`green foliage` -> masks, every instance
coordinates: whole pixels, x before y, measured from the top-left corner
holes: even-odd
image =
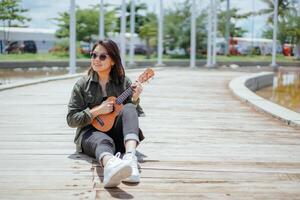
[[[11,24],[14,22],[19,22],[23,24],[27,21],[30,21],[31,19],[22,15],[22,13],[24,13],[28,11],[28,9],[24,9],[20,7],[19,2],[20,4],[20,0],[1,0],[0,3],[0,21],[2,21],[4,26],[9,26],[7,27],[16,26],[20,26],[16,24]]]
[[[297,0],[278,0],[278,20],[281,21],[286,21],[286,13],[292,10],[295,10],[295,4],[297,4]],[[259,10],[258,12],[255,12],[252,14],[257,15],[265,15],[265,14],[269,15],[268,18],[268,22],[269,24],[273,24],[274,6],[274,0],[260,0],[263,2],[267,5],[267,8]]]
[[[284,21],[283,19],[278,21],[278,40],[282,43],[288,43],[295,44],[300,43],[300,16],[297,16],[297,12],[294,8],[292,9],[286,10],[284,16]],[[273,36],[273,26],[269,25],[265,31],[264,30],[263,36],[271,39]]]
[[[230,14],[230,18],[231,18],[229,28],[230,33],[230,37],[241,37],[248,31],[244,29],[235,25],[234,21],[241,19],[247,18],[250,14],[249,13],[241,15],[237,12],[240,11],[236,8],[234,8],[229,10]],[[218,29],[222,37],[225,37],[226,35],[226,31],[227,15],[227,11],[225,10],[226,11],[221,11],[218,16]]]
[[[51,54],[56,56],[59,57],[67,57],[69,54],[69,42],[68,38],[64,38],[62,39],[61,39],[55,42],[54,46],[51,50],[50,52]]]
[[[76,26],[77,40],[82,41],[88,42],[92,42],[98,36],[99,32],[99,4],[95,6],[93,4],[91,7],[86,9],[82,9],[78,7],[76,9]],[[121,11],[119,7],[105,11],[105,36],[109,32],[119,32],[120,28],[120,17],[117,16],[117,13]],[[53,19],[57,24],[59,28],[57,32],[56,31],[56,36],[60,38],[69,37],[69,25],[70,17],[68,12],[59,13],[59,17]],[[136,5],[135,9],[136,13],[135,20],[136,25],[135,26],[135,32],[139,34],[141,26],[148,20],[146,16],[141,13],[145,12],[147,9],[146,3],[141,3]],[[127,4],[127,31],[131,30],[130,29],[130,4]],[[110,4],[105,4],[104,7],[107,8],[111,6]]]
[[[157,42],[157,28],[158,24],[156,15],[153,13],[148,13],[144,19],[143,25],[139,27],[139,36],[146,41],[147,49],[148,49],[147,58],[150,58],[149,51],[150,48],[155,46]]]
[[[191,6],[191,2],[189,0],[185,0],[185,2],[175,4],[175,9],[166,10],[164,27],[165,35],[164,43],[165,48],[172,50],[176,48],[181,48],[185,50],[186,54],[189,53],[191,29],[191,14],[190,10]],[[205,48],[206,33],[205,28],[205,16],[202,12],[196,19],[196,31],[197,49],[201,49]]]
[[[150,19],[148,19],[149,17],[147,13],[147,4],[145,3],[137,3],[135,6],[135,33],[139,34],[140,32],[140,28],[138,28],[142,26]],[[127,5],[126,3],[126,21],[127,31],[130,32],[130,19],[131,7],[131,3],[130,1]],[[118,27],[120,27],[120,20],[118,20]]]
[[[76,12],[76,26],[77,40],[82,41],[89,42],[89,43],[93,41],[93,38],[97,38],[99,31],[99,6],[91,6],[91,8],[83,9],[81,9],[77,7]],[[56,36],[59,38],[69,37],[69,25],[70,17],[68,12],[62,12],[64,13],[59,13],[59,17],[54,19],[56,21],[59,28],[57,32],[56,31]],[[106,33],[109,31],[114,31],[115,28],[116,14],[115,10],[105,11],[105,27]]]
[[[290,38],[290,43],[295,44],[300,44],[300,16],[294,15],[288,15],[288,23],[284,24],[286,25],[286,33]]]
[[[67,38],[63,38],[55,42],[54,47],[50,50],[50,54],[55,57],[60,58],[70,57],[69,56],[69,39]],[[88,57],[90,56],[83,55],[80,50],[80,42],[76,42],[76,51],[77,58],[84,57]]]
[[[176,9],[172,10],[167,10],[165,16],[165,47],[170,49],[174,49],[177,47],[185,49],[187,55],[189,50],[190,44],[190,36],[191,18],[191,14],[190,10],[191,6],[191,1],[187,0],[180,4],[175,4]],[[207,31],[206,27],[207,17],[207,13],[206,11],[199,14],[196,20],[196,32],[197,48],[199,50],[196,50],[204,53],[206,49],[206,45]],[[230,26],[230,35],[233,37],[242,37],[247,31],[242,28],[235,25],[234,21],[241,19],[247,18],[251,13],[242,14],[238,14],[238,9],[234,8],[230,10],[231,21]],[[218,26],[219,34],[223,37],[225,37],[226,23],[227,20],[226,15],[226,11],[220,11],[220,14],[218,16]]]

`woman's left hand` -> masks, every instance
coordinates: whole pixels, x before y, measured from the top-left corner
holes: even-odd
[[[140,82],[137,81],[132,84],[133,92],[132,100],[135,101],[137,101],[140,96],[140,95],[143,90],[143,88]]]

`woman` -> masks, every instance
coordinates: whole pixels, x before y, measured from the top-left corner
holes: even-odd
[[[104,187],[116,187],[122,180],[133,183],[138,183],[140,179],[137,162],[137,158],[135,154],[135,150],[140,141],[145,139],[139,127],[138,118],[143,112],[139,104],[142,87],[140,83],[136,82],[132,84],[130,80],[125,76],[125,72],[121,60],[118,47],[112,40],[102,40],[93,46],[91,56],[91,66],[87,75],[78,80],[74,86],[68,107],[67,122],[70,127],[77,127],[76,135],[74,140],[77,146],[77,151],[82,152],[97,159],[104,168],[104,180],[103,178]],[[105,99],[110,96],[118,96],[126,89],[131,86],[134,90],[132,96],[128,97],[124,103],[124,106],[119,115],[116,119],[113,128],[109,131],[105,133],[99,131],[90,124],[96,116],[103,114],[107,114],[113,111],[113,102]],[[121,160],[120,153],[126,153]],[[115,152],[119,152],[114,156]]]

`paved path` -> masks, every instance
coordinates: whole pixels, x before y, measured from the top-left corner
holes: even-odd
[[[73,137],[75,130],[67,127],[65,118],[71,89],[77,79],[49,82],[0,92],[0,199],[109,199],[113,198],[128,199],[254,199],[300,199],[300,130],[286,125],[279,121],[256,111],[235,98],[227,87],[232,78],[249,73],[199,69],[193,70],[185,68],[164,68],[156,71],[156,77],[149,85],[145,86],[141,103],[148,117],[140,118],[140,124],[147,138],[138,149],[141,155],[142,181],[139,185],[121,185],[116,189],[105,190],[101,184],[102,174],[101,169],[93,159],[74,153]],[[127,73],[133,80],[141,71]]]

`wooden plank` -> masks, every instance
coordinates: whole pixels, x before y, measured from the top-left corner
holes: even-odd
[[[242,103],[232,95],[227,86],[232,78],[249,73],[241,72],[206,70],[192,70],[184,68],[164,68],[157,71],[155,79],[144,90],[141,103],[148,117],[140,118],[140,124],[147,138],[139,147],[141,171],[141,183],[137,185],[121,184],[120,188],[105,190],[102,184],[103,172],[95,160],[86,156],[75,154],[75,146],[73,142],[75,131],[67,126],[66,121],[67,105],[75,79],[46,83],[0,92],[0,160],[0,199],[109,199],[114,198],[139,199],[298,199],[300,195],[300,163],[299,148],[300,140],[299,129],[290,127],[271,117],[260,113]],[[133,80],[143,70],[138,70],[128,74]]]

